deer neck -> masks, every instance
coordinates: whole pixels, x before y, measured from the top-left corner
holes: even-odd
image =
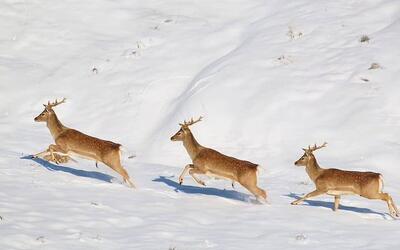
[[[319,166],[317,162],[315,157],[313,156],[312,155],[306,167],[306,171],[312,181],[314,182],[321,173],[323,169]]]
[[[60,122],[55,113],[53,113],[49,118],[47,121],[47,127],[49,128],[50,132],[52,135],[54,139],[56,139],[66,127]]]
[[[184,139],[183,144],[189,155],[192,160],[194,160],[200,151],[202,147],[196,140],[191,132],[189,132],[189,135]]]

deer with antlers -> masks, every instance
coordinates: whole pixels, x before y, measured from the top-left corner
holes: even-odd
[[[334,197],[334,211],[338,211],[341,195],[351,194],[354,195],[359,195],[365,198],[372,199],[379,199],[384,201],[387,203],[391,216],[395,217],[399,217],[399,212],[390,195],[382,191],[383,187],[383,178],[381,174],[372,172],[346,171],[332,168],[326,169],[320,167],[317,162],[313,152],[326,146],[326,142],[320,146],[315,145],[307,149],[303,149],[305,153],[295,163],[296,166],[306,166],[306,171],[312,181],[315,183],[316,189],[303,197],[291,203],[293,205],[299,204],[309,198],[324,194],[333,195]]]
[[[177,133],[171,137],[171,141],[182,141],[184,146],[188,153],[193,163],[186,165],[179,178],[179,183],[182,184],[184,176],[189,173],[194,180],[199,184],[205,186],[204,182],[197,178],[196,174],[206,175],[212,177],[223,178],[231,180],[233,182],[238,182],[249,191],[258,199],[266,200],[267,195],[265,191],[257,186],[257,171],[258,165],[253,163],[224,155],[215,150],[204,147],[197,142],[190,130],[188,127],[202,120],[201,115],[197,120],[193,120],[193,118],[188,122],[184,121],[184,123],[179,124],[181,127]]]
[[[53,108],[65,102],[65,97],[61,102],[56,101],[52,103],[44,104],[44,109],[38,116],[33,119],[37,122],[46,122],[51,134],[54,138],[55,144],[51,144],[48,149],[33,156],[36,157],[44,157],[44,159],[52,161],[58,164],[67,162],[72,159],[70,155],[76,155],[88,159],[95,160],[97,166],[97,162],[101,162],[108,166],[121,175],[125,183],[126,183],[131,187],[135,187],[133,183],[132,183],[126,170],[122,167],[120,157],[121,157],[120,150],[121,145],[113,142],[100,139],[90,136],[65,126],[60,122]]]

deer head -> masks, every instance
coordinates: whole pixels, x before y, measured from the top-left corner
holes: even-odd
[[[309,146],[308,147],[307,149],[303,148],[304,152],[304,153],[301,158],[297,160],[294,164],[297,166],[307,166],[308,163],[311,158],[314,158],[313,152],[326,146],[327,144],[325,141],[321,146],[317,146],[315,143],[313,147]]]
[[[191,134],[189,127],[190,126],[202,120],[203,117],[201,115],[197,120],[193,120],[193,118],[191,118],[191,120],[187,122],[186,123],[186,119],[183,123],[178,124],[181,126],[180,130],[178,130],[178,132],[171,137],[171,141],[183,141],[187,135]]]
[[[52,108],[60,104],[65,103],[66,98],[63,98],[59,103],[56,98],[55,102],[51,103],[48,100],[48,104],[43,104],[45,108],[44,109],[38,116],[34,118],[34,121],[39,122],[44,122],[48,121],[48,120],[51,116],[55,114]]]

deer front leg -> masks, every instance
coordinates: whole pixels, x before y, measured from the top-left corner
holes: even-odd
[[[61,157],[56,153],[60,153],[63,155],[67,155],[65,151],[62,150],[59,146],[52,144],[46,150],[36,154],[31,157],[33,158],[37,158],[39,157],[45,159],[46,161],[50,161],[54,162],[58,164],[60,163],[58,159],[59,159],[63,158]],[[55,156],[58,155],[58,157]]]
[[[305,196],[304,197],[292,202],[291,204],[293,205],[297,205],[304,201],[305,200],[309,198],[317,196],[325,193],[325,191],[319,190],[315,190],[309,193]]]
[[[189,164],[187,165],[186,165],[184,169],[180,175],[179,178],[179,184],[181,185],[183,183],[183,179],[185,175],[186,175],[189,170],[194,168],[194,165],[193,164]]]
[[[54,153],[55,151],[59,152],[63,154],[67,154],[58,146],[53,144],[51,144],[47,149],[43,151],[32,156],[32,158],[34,158],[43,157],[49,155],[50,153],[53,161],[54,161],[55,157],[54,158]]]
[[[204,181],[201,180],[197,178],[194,174],[205,174],[205,172],[195,167],[191,169],[190,168],[189,173],[196,182],[201,185],[206,186],[204,182]]]
[[[68,155],[68,152],[62,149],[59,145],[53,144],[51,144],[48,149],[51,155],[51,161],[55,162],[57,164],[62,163],[59,161],[60,157],[57,157],[54,155],[58,153],[64,155]]]

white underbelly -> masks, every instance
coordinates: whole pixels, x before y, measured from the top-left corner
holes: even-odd
[[[326,193],[329,195],[354,195],[355,193],[351,191],[334,190],[333,190],[330,190]]]
[[[233,180],[227,177],[218,175],[213,173],[209,171],[207,171],[205,175],[210,178],[220,179],[231,180]]]
[[[98,161],[93,157],[91,157],[86,155],[82,155],[78,153],[72,151],[68,151],[68,155],[71,157],[76,157],[74,156],[84,159]]]

